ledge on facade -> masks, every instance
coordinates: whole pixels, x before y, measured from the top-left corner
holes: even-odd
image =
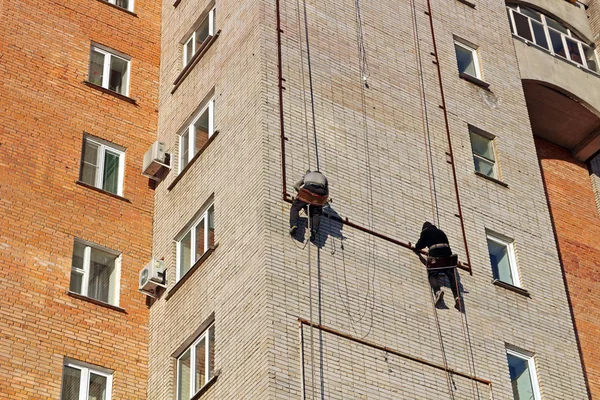
[[[531,297],[530,293],[527,290],[496,279],[491,282],[495,285],[520,294],[529,298]]]
[[[67,294],[68,296],[81,300],[100,306],[104,307],[123,313],[127,314],[126,310],[120,307],[91,298],[74,292],[68,291]]]
[[[463,73],[458,74],[460,78],[476,85],[488,91],[492,91],[489,88],[490,84],[487,83],[473,76],[463,72]]]
[[[173,84],[174,86],[171,91],[171,95],[175,92],[182,82],[189,74],[193,68],[206,53],[219,36],[222,30],[218,30],[211,38],[203,43],[196,53],[176,78]]]
[[[100,1],[102,3],[107,4],[107,5],[117,9],[133,16],[137,18],[138,17],[136,13],[127,9],[120,7],[115,4],[109,3],[108,1],[104,0],[97,0]]]
[[[189,400],[196,400],[200,398],[205,392],[207,392],[210,387],[212,387],[217,380],[220,374],[221,374],[221,370],[220,369],[216,371],[215,370],[213,377],[212,376],[206,384]]]
[[[104,194],[108,195],[112,197],[128,203],[132,203],[131,202],[130,200],[126,198],[108,191],[101,189],[89,184],[79,180],[78,180],[74,182],[76,183],[76,184],[87,188],[98,192]]]
[[[172,288],[168,291],[165,297],[165,300],[169,300],[193,274],[209,257],[214,251],[218,247],[218,243],[208,249],[192,267]]]
[[[171,191],[184,175],[191,167],[200,156],[205,150],[212,142],[219,132],[218,130],[215,130],[211,136],[194,156],[188,163],[184,168],[171,183],[167,188],[168,191]]]
[[[476,4],[471,2],[467,0],[457,0],[457,1],[474,9],[476,8]]]
[[[175,0],[173,4],[173,7],[176,8],[181,2],[181,0]]]
[[[88,81],[83,81],[84,84],[90,87],[98,90],[102,92],[113,96],[130,103],[136,105],[137,105],[137,101],[134,99],[116,92],[93,83]]]
[[[501,186],[508,188],[508,184],[497,179],[486,175],[478,171],[475,171],[475,175],[487,180],[491,181]]]

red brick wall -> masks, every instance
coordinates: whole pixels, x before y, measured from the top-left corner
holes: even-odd
[[[600,399],[600,218],[587,166],[572,158],[569,151],[542,139],[536,138],[536,145],[545,183],[562,261],[565,272],[567,285],[580,344],[592,399]]]
[[[23,0],[2,0],[0,4],[0,374],[0,399],[59,399],[64,356],[114,369],[113,399],[146,399],[148,314],[145,297],[137,291],[138,271],[151,258],[153,192],[140,172],[144,152],[155,139],[157,119],[160,18],[160,1],[136,0],[134,16],[97,0],[45,1]],[[75,236],[123,252],[120,286],[120,304],[125,313],[68,296],[73,245]],[[77,185],[83,136],[84,131],[126,148],[124,200]],[[87,76],[91,40],[131,56],[130,96],[137,101],[133,104],[82,84]]]

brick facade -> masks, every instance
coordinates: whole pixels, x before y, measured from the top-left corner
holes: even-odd
[[[7,0],[0,3],[0,140],[2,174],[0,178],[0,363],[0,399],[60,399],[63,359],[67,357],[114,370],[113,399],[146,399],[147,374],[148,312],[145,297],[137,291],[139,269],[151,258],[153,192],[146,178],[140,175],[144,152],[155,139],[157,119],[160,8],[155,1],[136,0],[133,14],[98,0],[79,0],[68,2],[15,1]],[[75,237],[121,252],[122,257],[119,310],[100,305],[68,295]],[[78,184],[82,146],[84,132],[126,148],[123,199]],[[130,101],[83,84],[88,77],[91,42],[99,43],[131,57]]]
[[[600,282],[597,276],[600,272],[600,244],[598,240],[600,236],[600,218],[587,166],[573,159],[569,151],[542,139],[535,139],[546,188],[566,281],[574,316],[575,325],[579,339],[592,399],[600,398]]]

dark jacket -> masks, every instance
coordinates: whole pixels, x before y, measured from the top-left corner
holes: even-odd
[[[415,245],[415,249],[419,250],[439,244],[448,244],[448,247],[443,247],[429,250],[429,255],[433,257],[441,257],[450,256],[452,253],[449,244],[448,238],[444,232],[433,225],[426,223],[422,231],[419,239]]]

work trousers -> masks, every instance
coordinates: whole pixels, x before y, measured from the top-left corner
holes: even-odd
[[[441,287],[440,281],[441,275],[446,275],[448,279],[454,298],[459,297],[459,293],[457,283],[458,283],[457,279],[458,273],[455,268],[448,268],[444,269],[434,270],[428,272],[428,276],[430,284],[435,293],[439,291]]]
[[[296,198],[293,202],[290,212],[290,227],[297,226],[299,215],[300,210],[307,212],[307,208],[308,204]],[[322,207],[320,206],[310,205],[309,212],[309,218],[311,218],[311,234],[318,232],[320,224],[322,213]]]

